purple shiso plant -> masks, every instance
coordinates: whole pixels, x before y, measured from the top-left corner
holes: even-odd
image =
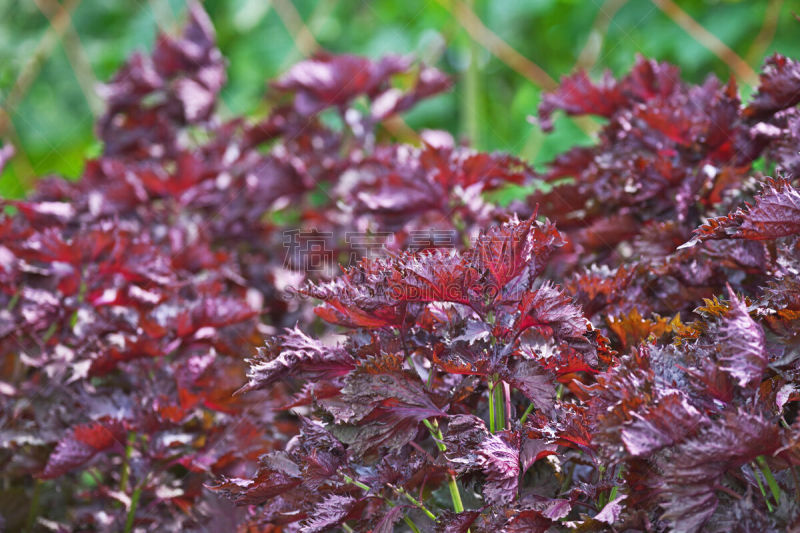
[[[376,59],[321,53],[297,64],[269,86],[267,117],[222,119],[216,112],[226,68],[207,15],[192,2],[182,36],[160,35],[151,55],[134,54],[103,89],[107,109],[96,125],[103,153],[87,162],[81,179],[43,178],[24,200],[4,200],[0,226],[0,527],[9,531],[470,532],[621,531],[785,531],[800,528],[800,238],[800,63],[776,54],[765,62],[756,94],[744,105],[734,82],[710,77],[700,85],[684,83],[676,67],[639,57],[627,76],[593,82],[583,71],[565,78],[558,89],[543,96],[538,112],[542,129],[550,130],[554,112],[603,118],[596,142],[559,155],[541,173],[514,156],[476,152],[440,131],[421,131],[412,145],[394,141],[391,124],[402,113],[452,87],[445,73],[398,55]],[[355,238],[386,237],[377,255]],[[0,149],[0,168],[14,152],[7,144]],[[509,190],[522,191],[512,202],[497,201]]]

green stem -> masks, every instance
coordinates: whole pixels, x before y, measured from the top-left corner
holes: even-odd
[[[455,476],[451,475],[448,484],[451,496],[453,507],[455,512],[459,513],[464,511],[463,504]],[[426,419],[423,422],[429,430],[431,434],[436,442],[437,446],[441,452],[446,452],[446,446],[443,442],[443,436],[436,420],[434,418],[433,423]]]
[[[565,493],[569,486],[573,477],[576,466],[574,462],[570,462],[568,468],[567,474],[563,476],[562,482],[560,488],[560,493]]]
[[[494,385],[490,380],[488,390],[489,416],[489,428],[491,433],[495,433],[496,431],[495,409],[494,402]]]
[[[463,117],[463,131],[467,136],[472,146],[480,147],[479,112],[479,107],[480,75],[478,63],[478,56],[481,50],[478,44],[468,35],[466,36],[467,42],[466,51],[469,56],[469,63],[464,76],[464,86],[463,97],[461,101]],[[474,9],[475,0],[465,0],[470,9]]]
[[[606,494],[603,490],[598,496],[597,501],[597,505],[598,509],[602,509],[606,503],[605,498]],[[602,481],[603,474],[606,469],[604,465],[600,465],[598,468],[599,475],[598,476],[598,482]]]
[[[28,532],[32,532],[39,513],[39,503],[42,484],[43,486],[43,481],[39,479],[36,479],[26,522],[25,530]]]
[[[403,519],[412,531],[414,533],[421,533],[421,532],[414,522],[407,516],[403,515]]]
[[[6,309],[10,311],[14,308],[20,299],[21,297],[21,292],[19,291],[14,293],[14,294],[9,301],[7,305]]]
[[[523,427],[528,417],[534,408],[534,404],[532,402],[526,409],[523,413],[519,421],[520,425]],[[556,396],[557,400],[560,400],[563,394],[563,385],[559,384],[556,391]]]
[[[120,479],[120,492],[126,492],[129,478],[129,473],[130,469],[129,465],[135,439],[136,436],[134,432],[130,432],[127,441]]]
[[[528,417],[533,410],[534,409],[534,405],[532,402],[526,409],[520,419],[520,425],[523,427]]]
[[[496,411],[495,420],[495,431],[500,431],[505,429],[505,418],[504,407],[505,403],[504,392],[504,386],[502,381],[496,381],[495,383],[493,392],[495,397],[494,402]]]
[[[405,490],[401,487],[396,487],[392,485],[389,485],[392,489],[400,495],[405,497],[406,499],[425,513],[429,518],[435,522],[437,518],[431,511],[427,509],[424,505]]]
[[[41,339],[43,343],[47,343],[47,342],[53,335],[56,332],[58,327],[58,323],[54,322],[48,328],[43,335]]]
[[[464,511],[464,507],[461,498],[460,493],[455,476],[451,475],[448,484],[449,489],[454,510],[456,513],[460,513]]]
[[[346,482],[354,485],[360,488],[366,492],[369,492],[373,489],[367,485],[359,481],[352,478],[345,474],[341,474]]]
[[[369,486],[359,481],[352,478],[345,474],[341,474],[346,482],[358,487],[368,493],[372,490]],[[420,533],[419,529],[413,521],[409,517],[404,515],[403,518],[404,521],[414,533]],[[426,512],[431,519],[435,521],[436,517],[425,508],[421,503],[417,502],[418,506]],[[395,507],[394,503],[387,499],[383,498],[386,503],[391,507]],[[393,487],[394,490],[399,491]]]
[[[609,501],[613,501],[616,497],[618,493],[618,488],[619,488],[616,484],[611,490],[609,494]],[[617,480],[621,479],[623,473],[623,469],[624,465],[620,465],[617,471],[617,473],[615,477]]]
[[[446,447],[442,441],[443,437],[437,423],[431,423],[428,419],[423,420],[424,425],[428,428],[436,443],[438,449],[442,452],[446,452]]]
[[[764,456],[760,454],[756,459],[766,480],[776,504],[777,505],[779,504],[781,491],[770,469]]]
[[[348,533],[354,533],[354,531],[350,526],[345,523],[342,523],[341,525],[343,530],[347,532]]]
[[[505,429],[510,430],[511,428],[511,417],[512,413],[511,398],[511,388],[509,383],[503,381],[503,386],[502,391],[504,411],[505,425]]]
[[[769,512],[772,512],[773,510],[772,506],[766,494],[766,492],[761,481],[760,477],[758,476],[758,472],[754,465],[750,464],[753,468],[754,472],[754,477],[761,492]]]
[[[131,503],[128,512],[125,526],[124,533],[131,533],[134,524],[135,514],[141,494],[142,488],[140,485],[134,491],[131,499]]]

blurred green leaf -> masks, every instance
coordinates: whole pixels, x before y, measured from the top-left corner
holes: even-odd
[[[469,60],[470,36],[441,4],[424,0],[353,2],[326,0],[296,0],[292,2],[320,45],[328,50],[376,57],[386,53],[413,54],[455,75],[458,81],[453,91],[422,104],[405,118],[413,128],[441,128],[460,136],[464,131],[464,113],[474,108],[479,149],[509,151],[531,159],[538,167],[565,148],[590,141],[572,122],[558,118],[554,134],[545,136],[527,118],[535,114],[541,90],[479,45],[475,105],[465,103],[463,75]],[[18,155],[0,177],[0,196],[22,196],[34,177],[54,173],[76,178],[81,173],[84,159],[99,152],[92,131],[93,119],[78,80],[60,41],[37,62],[34,54],[51,26],[32,1],[0,0],[0,105],[7,107],[6,98],[25,67],[32,76],[19,101],[9,110],[18,144]],[[229,61],[229,81],[223,93],[223,116],[259,112],[267,82],[302,57],[293,37],[269,0],[207,0],[204,4],[216,26],[221,49]],[[601,10],[606,8],[604,1],[556,0],[474,0],[475,12],[489,29],[556,79],[571,72]],[[598,77],[606,68],[618,74],[630,68],[637,53],[678,64],[687,80],[701,82],[710,72],[726,79],[730,74],[727,66],[650,2],[628,2],[617,11],[606,31],[595,36],[599,56],[590,73]],[[175,31],[185,8],[183,0],[151,0],[140,2],[108,2],[101,0],[82,0],[72,13],[72,23],[96,79],[106,81],[133,51],[151,49],[159,28]],[[765,19],[769,2],[685,0],[679,5],[742,57],[747,57]],[[799,23],[791,16],[792,2],[783,2],[773,39],[764,43],[766,51],[750,65],[757,69],[764,55],[776,52],[800,57]],[[0,133],[5,142],[12,138],[8,131]]]

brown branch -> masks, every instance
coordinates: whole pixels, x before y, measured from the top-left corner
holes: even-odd
[[[606,0],[599,10],[594,21],[586,43],[580,53],[576,62],[575,69],[580,69],[587,70],[596,64],[599,57],[603,41],[612,20],[616,14],[629,0]]]
[[[696,40],[724,62],[741,82],[754,87],[758,85],[759,79],[755,71],[740,56],[717,37],[697,22],[685,11],[672,0],[652,0],[652,2],[685,31]]]
[[[783,4],[783,0],[770,0],[766,8],[765,13],[764,20],[759,32],[745,55],[747,62],[752,65],[757,64],[762,60],[764,54],[774,38],[777,28],[780,12]]]
[[[70,16],[63,6],[55,0],[35,0],[36,5],[54,28],[58,17],[65,21],[65,25],[61,39],[62,46],[79,84],[92,114],[97,117],[102,111],[102,103],[95,90],[97,80],[87,56],[80,42],[80,38],[71,22]]]
[[[17,177],[24,188],[28,188],[35,178],[35,170],[23,149],[21,140],[13,123],[11,115],[16,108],[24,98],[30,86],[38,76],[45,61],[52,50],[61,38],[70,21],[70,14],[79,4],[81,0],[66,0],[59,11],[50,21],[50,26],[44,33],[31,56],[21,69],[6,97],[0,106],[0,138],[8,138],[18,148],[12,162],[17,164],[22,168]]]
[[[278,16],[290,34],[297,50],[305,57],[310,56],[321,47],[311,32],[304,22],[300,14],[290,0],[274,0],[273,5]]]
[[[445,0],[437,0],[443,7],[452,13],[472,38],[509,67],[542,89],[551,91],[557,88],[558,83],[539,66],[518,52],[486,26],[474,12],[460,0],[449,1]]]
[[[8,134],[8,126],[11,114],[21,101],[32,83],[37,77],[44,62],[65,31],[69,21],[69,15],[79,4],[81,0],[66,0],[59,13],[54,16],[50,27],[44,33],[32,55],[24,65],[2,104],[5,111],[4,116],[0,116],[0,138]]]
[[[316,5],[314,9],[311,13],[308,21],[306,25],[312,36],[327,22],[338,3],[338,0],[320,0]]]
[[[393,115],[382,120],[380,125],[394,137],[402,142],[410,144],[421,144],[421,136],[412,128],[398,115]]]
[[[518,52],[484,24],[476,14],[460,0],[436,0],[452,14],[472,38],[510,68],[530,81],[544,91],[553,91],[558,87],[558,83],[538,65]],[[585,133],[591,137],[597,130],[597,125],[587,117],[578,117],[571,120]]]

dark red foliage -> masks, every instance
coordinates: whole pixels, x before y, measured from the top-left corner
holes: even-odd
[[[776,54],[767,59],[760,77],[760,84],[758,92],[754,95],[752,101],[743,112],[750,118],[762,120],[770,117],[779,111],[796,106],[800,101],[800,62]]]
[[[573,149],[553,159],[543,177],[515,157],[471,151],[443,132],[422,132],[419,147],[392,143],[382,121],[451,86],[444,73],[398,56],[375,60],[322,53],[295,66],[270,86],[270,115],[254,124],[240,117],[224,123],[214,112],[226,71],[207,15],[193,2],[182,37],[160,36],[151,56],[134,55],[105,88],[108,109],[96,128],[104,149],[76,182],[48,177],[23,201],[4,200],[0,232],[0,502],[24,500],[36,525],[63,531],[205,531],[396,531],[493,532],[566,531],[785,531],[799,528],[800,374],[800,103],[797,62],[777,55],[769,59],[751,103],[742,106],[735,84],[711,77],[699,87],[682,82],[676,67],[642,59],[619,81],[607,74],[598,84],[579,72],[542,100],[539,117],[547,129],[557,111],[605,119],[595,145]],[[535,188],[526,200],[498,206],[490,198],[510,184]],[[11,531],[27,528],[24,514],[0,518]],[[377,254],[352,237],[385,237]],[[322,113],[339,114],[342,128],[327,127]],[[13,148],[0,148],[0,169]],[[775,180],[754,169],[776,169]]]
[[[331,130],[302,106],[309,96],[301,85],[276,87],[274,112],[261,123],[251,125],[240,119],[222,123],[214,111],[226,73],[209,18],[198,4],[192,3],[182,37],[160,36],[151,57],[135,54],[104,89],[108,109],[96,127],[104,148],[99,158],[87,162],[84,175],[77,183],[55,178],[43,179],[26,201],[5,201],[0,227],[0,422],[4,486],[18,486],[33,477],[60,478],[63,496],[44,495],[53,511],[41,515],[67,529],[123,530],[134,491],[139,494],[134,527],[150,530],[197,530],[224,511],[234,524],[245,518],[202,486],[221,475],[242,476],[254,468],[262,455],[283,447],[297,431],[298,420],[274,410],[293,401],[285,381],[291,377],[336,377],[355,367],[355,361],[344,351],[341,359],[314,353],[312,340],[295,333],[296,354],[271,363],[260,373],[273,385],[268,391],[234,396],[245,380],[246,357],[268,333],[309,316],[309,307],[287,298],[283,290],[306,275],[286,257],[284,228],[271,220],[288,205],[296,206],[302,231],[316,227],[331,234],[327,244],[349,252],[344,233],[359,228],[342,217],[334,197],[321,204],[313,198],[349,168],[358,168],[373,151],[377,158],[364,178],[389,163],[376,154],[389,151],[376,143],[381,120],[449,87],[449,80],[440,72],[396,57],[373,63],[365,59],[329,56],[329,61],[349,63],[370,71],[369,79],[350,88],[346,100],[320,103],[351,118],[347,102],[362,95],[375,99],[376,116],[345,122],[347,130]],[[476,173],[465,150],[450,148],[441,172]],[[417,81],[407,90],[392,88],[391,75],[417,71]],[[381,213],[367,209],[360,216],[383,225]],[[7,144],[0,153],[1,166],[14,150]],[[327,371],[319,370],[322,358],[331,361]],[[308,361],[293,369],[294,357]],[[9,522],[6,527],[22,529],[26,525]],[[316,69],[312,60],[298,69]]]
[[[695,242],[711,239],[732,238],[755,240],[766,240],[800,234],[800,190],[795,188],[786,180],[769,181],[755,200],[755,204],[744,209],[738,209],[729,215],[711,219],[695,231]]]
[[[81,466],[97,454],[124,442],[127,438],[123,424],[116,420],[102,420],[74,427],[71,435],[67,436],[60,440],[50,457],[41,477],[46,478],[54,478],[60,476],[73,469]]]

